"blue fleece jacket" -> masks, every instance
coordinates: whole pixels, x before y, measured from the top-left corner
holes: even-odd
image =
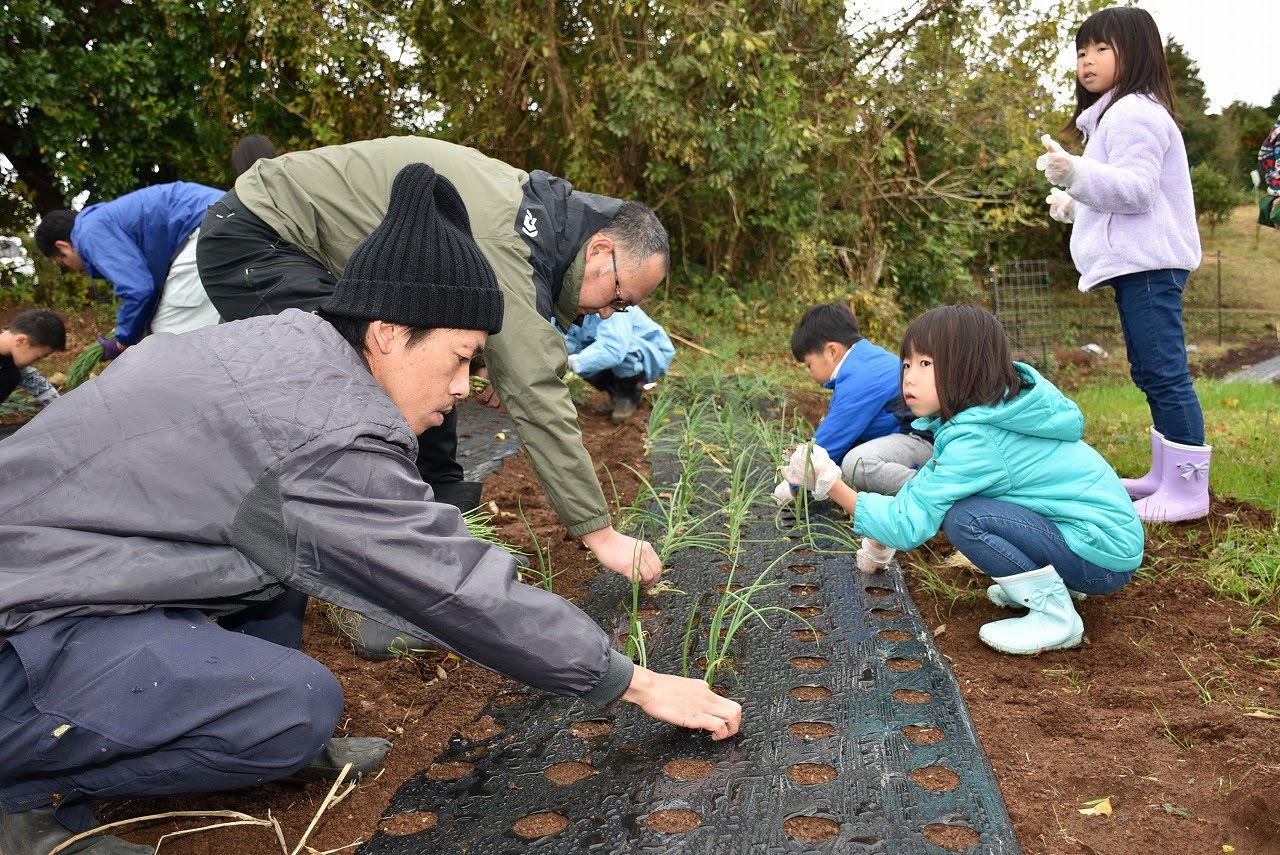
[[[585,377],[610,369],[618,377],[644,376],[647,381],[654,380],[666,373],[674,354],[674,347],[662,327],[650,318],[639,307],[629,307],[626,312],[614,312],[606,321],[593,314],[584,316],[580,324],[573,324],[566,335],[566,344],[569,354],[576,356],[571,362],[574,372]]]
[[[815,432],[814,443],[825,450],[838,465],[850,449],[869,440],[901,431],[902,425],[896,413],[900,395],[901,362],[898,356],[865,339],[861,339],[848,351],[833,377],[823,386],[834,390],[827,412]]]
[[[1030,366],[1015,362],[1018,372],[1033,385],[1009,402],[966,409],[945,422],[935,418],[914,420],[913,427],[934,430],[934,457],[893,497],[859,492],[853,525],[856,532],[898,549],[914,548],[937,533],[947,511],[958,501],[974,495],[1010,502],[1042,514],[1055,524],[1074,553],[1097,565],[1120,573],[1138,568],[1144,552],[1144,532],[1130,499],[1112,467],[1083,440],[1083,415],[1077,406]]]
[[[110,281],[116,297],[122,302],[117,314],[116,340],[125,345],[134,344],[144,336],[156,306],[171,263],[187,239],[199,226],[209,206],[224,195],[224,191],[189,182],[175,182],[143,188],[111,201],[88,206],[77,215],[71,234],[71,242],[84,263],[88,276]]]

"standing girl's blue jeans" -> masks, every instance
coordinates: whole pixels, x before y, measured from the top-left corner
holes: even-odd
[[[1168,440],[1194,446],[1204,445],[1204,426],[1202,409],[1193,387],[1188,367],[1182,312],[1182,294],[1188,275],[1186,270],[1163,269],[1126,274],[1102,283],[1113,288],[1133,381],[1146,395],[1155,429]]]
[[[1073,552],[1054,523],[1039,513],[1009,502],[974,496],[958,501],[944,516],[943,529],[950,541],[983,572],[997,579],[1052,565],[1069,589],[1089,594],[1105,594],[1117,590],[1130,580],[1134,571],[1119,572],[1108,570],[1080,557]]]

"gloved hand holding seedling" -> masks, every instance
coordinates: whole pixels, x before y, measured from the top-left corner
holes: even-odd
[[[794,501],[797,496],[798,488],[794,486],[784,479],[774,488],[773,495],[779,507],[784,507]]]
[[[782,477],[790,484],[805,487],[811,491],[815,498],[825,499],[833,485],[840,480],[841,474],[840,466],[832,461],[824,448],[807,443],[799,445],[793,452],[787,465],[781,468]]]
[[[887,568],[896,552],[892,547],[885,546],[869,538],[864,537],[861,546],[856,555],[856,565],[861,572],[867,574],[872,574],[880,572]]]

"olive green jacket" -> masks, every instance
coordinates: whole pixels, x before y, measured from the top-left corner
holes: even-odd
[[[289,242],[340,275],[353,251],[384,218],[394,176],[409,163],[426,163],[452,182],[464,200],[476,242],[493,267],[505,297],[504,330],[489,337],[485,358],[500,399],[512,416],[536,474],[554,509],[571,534],[577,537],[610,525],[608,509],[590,456],[584,448],[577,413],[563,378],[568,366],[564,338],[550,318],[566,330],[577,318],[587,239],[610,220],[620,201],[573,190],[569,183],[539,171],[530,174],[468,148],[433,139],[405,136],[358,142],[263,159],[239,178],[234,189],[242,204]]]

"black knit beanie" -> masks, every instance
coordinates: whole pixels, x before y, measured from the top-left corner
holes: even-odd
[[[352,254],[324,311],[330,314],[366,320],[380,320],[417,327],[481,330],[496,334],[502,328],[503,298],[493,269],[473,239],[467,211],[455,187],[427,164],[412,164],[401,170],[394,181],[385,218]]]

